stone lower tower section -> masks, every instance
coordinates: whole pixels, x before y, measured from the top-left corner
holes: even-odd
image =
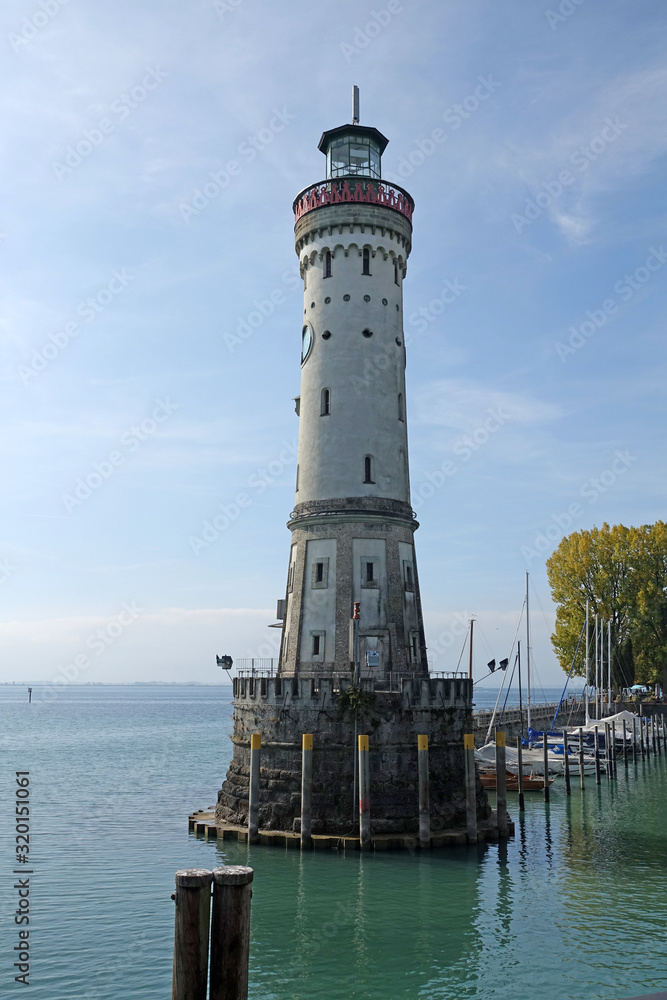
[[[295,247],[304,284],[300,397],[296,400],[300,423],[295,507],[288,525],[292,533],[280,661],[280,674],[348,672],[351,668],[350,621],[354,602],[360,602],[359,659],[361,675],[382,680],[392,674],[425,676],[428,672],[414,541],[416,522],[410,505],[402,287],[411,246],[413,201],[405,191],[379,179],[381,156],[387,141],[376,129],[347,125],[324,134],[319,147],[327,155],[328,179],[303,191],[295,201]]]

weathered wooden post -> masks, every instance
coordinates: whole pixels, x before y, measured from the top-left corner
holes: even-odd
[[[623,754],[624,762],[627,766],[627,728],[625,718],[623,721]]]
[[[466,825],[468,842],[476,842],[478,834],[477,823],[476,778],[474,751],[474,734],[464,734],[465,781],[466,801]]]
[[[594,726],[594,739],[595,747],[594,751],[595,767],[595,777],[596,785],[600,785],[600,761],[599,750],[598,731],[598,727]]]
[[[545,803],[549,803],[550,794],[548,760],[548,742],[546,732],[543,732],[543,757],[544,777],[543,794]]]
[[[636,717],[633,716],[633,738],[632,742],[633,762],[636,763],[637,761],[637,734]]]
[[[210,1000],[248,1000],[248,979],[251,905],[253,868],[244,866],[226,866],[213,869],[213,896],[211,930],[210,969]]]
[[[615,778],[617,775],[616,745],[616,731],[615,724],[616,723],[612,722],[611,727],[611,741],[612,763],[612,776]]]
[[[650,719],[651,731],[653,752],[655,756],[657,750],[656,744],[657,740],[655,715],[652,715]]]
[[[506,775],[506,736],[505,731],[496,728],[495,732],[496,758],[497,804],[497,818],[499,837],[507,837],[507,831],[508,827],[507,818]]]
[[[418,735],[418,775],[419,797],[419,830],[420,848],[425,849],[430,849],[431,843],[430,812],[429,771],[428,746],[428,735]]]
[[[212,874],[210,870],[200,869],[185,869],[177,871],[175,877],[176,889],[173,897],[175,902],[175,923],[172,991],[172,1000],[206,1000],[208,973],[208,964],[211,884]]]
[[[261,742],[261,735],[257,733],[251,735],[249,802],[248,825],[248,843],[254,843],[258,841],[259,821],[259,787]]]
[[[571,795],[570,773],[569,762],[568,730],[565,726],[564,731],[564,740],[563,744],[564,752],[564,775],[565,791],[567,796]]]
[[[368,850],[371,846],[370,813],[370,805],[369,792],[370,780],[369,757],[369,737],[361,734],[358,738],[359,799],[359,816],[360,846],[362,850]]]
[[[522,735],[520,734],[517,738],[517,751],[518,773],[518,789],[519,811],[524,813],[525,809],[523,782],[522,751]]]
[[[660,756],[662,753],[661,742],[660,737],[661,733],[660,732],[660,720],[656,715],[655,720],[655,726],[657,747],[657,751]]]
[[[612,775],[611,750],[610,741],[610,727],[608,723],[605,723],[604,727],[605,733],[605,769],[608,779],[611,779]]]
[[[312,770],[313,734],[302,734],[302,776],[300,840],[301,848],[308,848],[312,846]]]

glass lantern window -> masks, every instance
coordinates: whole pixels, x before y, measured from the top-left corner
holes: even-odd
[[[346,136],[332,142],[329,148],[327,156],[327,172],[329,177],[356,176],[365,176],[380,179],[380,152],[378,147],[365,137]]]

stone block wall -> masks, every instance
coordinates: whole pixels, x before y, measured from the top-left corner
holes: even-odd
[[[218,797],[217,820],[246,826],[248,817],[248,791],[251,733],[262,735],[259,826],[266,830],[299,830],[301,789],[301,734],[313,733],[313,833],[356,834],[353,806],[354,714],[349,708],[350,686],[343,678],[297,678],[235,679],[234,757]],[[404,678],[400,692],[378,690],[373,680],[362,681],[363,694],[358,713],[358,735],[369,735],[371,784],[371,826],[373,834],[418,832],[417,735],[429,736],[432,832],[465,825],[463,734],[471,731],[471,684],[468,680]],[[490,813],[484,789],[478,784],[478,818],[485,819]]]

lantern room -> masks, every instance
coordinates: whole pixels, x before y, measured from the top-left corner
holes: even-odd
[[[341,126],[323,133],[318,148],[326,155],[327,179],[347,177],[363,177],[377,180],[381,179],[381,157],[388,143],[388,139],[375,128],[353,124]]]

